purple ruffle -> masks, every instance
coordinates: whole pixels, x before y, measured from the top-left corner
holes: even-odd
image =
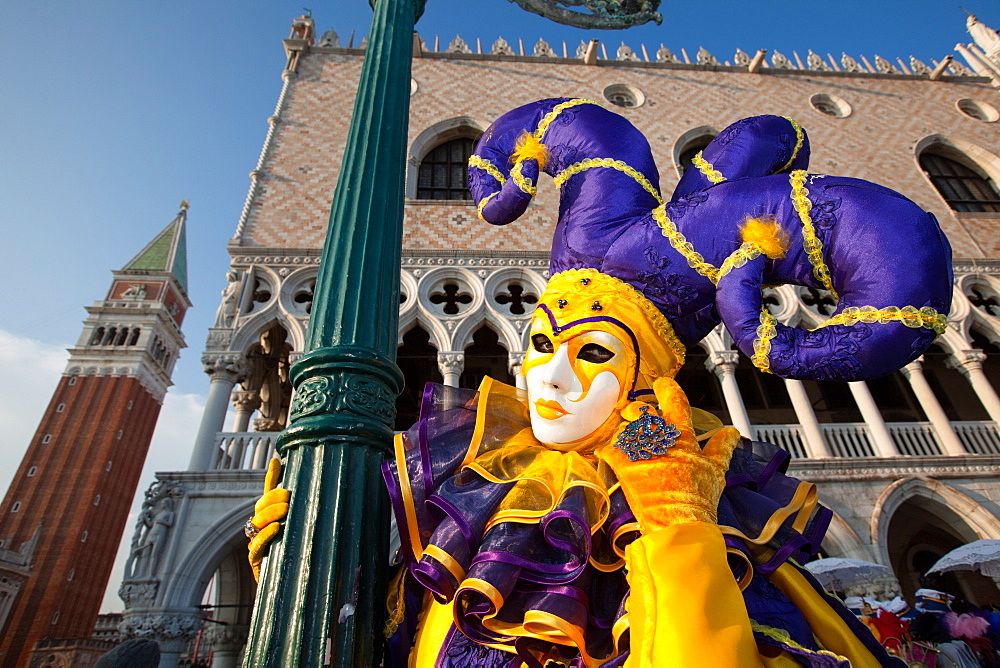
[[[482,624],[487,615],[511,624],[520,623],[529,609],[550,614],[584,630],[587,652],[596,658],[614,655],[612,625],[623,613],[628,591],[623,568],[607,573],[592,566],[591,559],[612,564],[619,560],[609,542],[617,529],[636,520],[619,488],[611,495],[610,512],[601,529],[590,535],[591,521],[581,488],[571,488],[552,511],[535,524],[501,522],[486,530],[486,526],[513,483],[492,483],[471,470],[459,470],[474,434],[479,397],[477,392],[429,384],[425,392],[420,422],[403,435],[403,456],[417,524],[408,522],[396,461],[385,464],[383,470],[402,540],[404,558],[412,577],[442,602],[459,597],[457,625],[463,634],[479,642],[514,644],[513,639],[492,632]],[[744,441],[734,453],[719,511],[720,522],[755,538],[775,511],[789,504],[800,482],[785,475],[789,453],[767,444]],[[755,572],[769,574],[790,557],[804,563],[819,547],[833,513],[818,505],[802,534],[791,528],[791,516],[768,544],[774,555],[764,563],[754,563]],[[470,579],[487,581],[499,593],[504,605],[496,611],[491,600],[476,589],[464,588],[447,566],[428,554],[417,561],[409,548],[413,536],[446,552]],[[501,440],[519,433],[526,425],[511,417],[508,424],[491,424],[490,434]],[[750,557],[751,553],[743,541],[727,535],[726,543]],[[637,532],[627,532],[619,538],[619,550],[637,537]],[[733,559],[734,577],[741,577],[746,563]],[[516,415],[514,410],[497,410],[498,415]]]

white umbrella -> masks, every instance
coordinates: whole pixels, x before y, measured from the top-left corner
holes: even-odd
[[[1000,578],[1000,540],[994,539],[982,539],[964,545],[949,552],[936,562],[928,573],[957,571],[964,570],[976,570],[989,577]]]
[[[822,585],[828,589],[842,590],[851,587],[870,583],[877,578],[894,575],[888,567],[879,564],[856,559],[842,558],[826,558],[807,563],[803,566],[811,572]]]

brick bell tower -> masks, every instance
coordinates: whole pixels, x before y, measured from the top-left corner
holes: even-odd
[[[37,641],[44,638],[47,652],[73,652],[73,640],[90,638],[96,620],[164,396],[180,349],[185,347],[180,325],[188,308],[185,229],[187,202],[183,202],[177,216],[114,277],[106,298],[87,308],[89,315],[63,375],[0,508],[0,576],[0,580],[21,585],[0,591],[0,667],[11,668],[25,666]]]

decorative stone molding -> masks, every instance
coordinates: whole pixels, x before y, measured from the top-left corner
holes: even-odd
[[[157,640],[166,640],[187,639],[193,637],[201,628],[203,624],[203,618],[196,613],[163,612],[155,614],[145,614],[131,615],[126,613],[119,627],[126,638],[147,638]]]
[[[995,478],[996,472],[1000,467],[1000,455],[979,455],[953,456],[941,455],[922,457],[860,458],[854,459],[842,458],[793,460],[789,467],[790,474],[811,482],[832,481],[880,481],[895,480],[907,476],[921,476],[941,479],[952,478]]]
[[[245,379],[248,369],[248,364],[245,356],[241,353],[236,352],[216,353],[205,352],[201,359],[205,373],[209,375],[213,381],[217,379],[234,384]]]
[[[209,620],[201,638],[211,647],[213,652],[236,652],[240,650],[246,645],[250,630],[248,625],[238,625],[213,623]]]
[[[395,396],[381,383],[371,378],[343,373],[337,373],[332,375],[309,378],[302,382],[297,388],[292,401],[289,420],[294,421],[302,417],[327,412],[349,412],[364,416],[373,416],[388,423],[392,420],[395,414]]]
[[[206,350],[211,351],[224,351],[228,350],[233,337],[233,330],[229,328],[210,328],[206,342]]]

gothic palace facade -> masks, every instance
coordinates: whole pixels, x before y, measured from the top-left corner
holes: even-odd
[[[693,351],[679,379],[696,405],[714,412],[749,436],[779,444],[792,452],[794,475],[819,483],[822,501],[837,513],[823,553],[889,564],[897,576],[868,593],[913,595],[923,571],[944,552],[977,538],[1000,538],[1000,240],[1000,110],[1000,47],[969,22],[980,45],[960,46],[954,60],[943,63],[825,56],[738,53],[723,62],[703,51],[694,59],[660,50],[536,44],[533,50],[499,41],[491,47],[416,43],[412,74],[398,354],[409,385],[399,403],[399,429],[415,419],[416,395],[426,380],[474,388],[486,373],[511,383],[524,355],[528,318],[547,277],[547,254],[557,207],[556,187],[544,179],[534,204],[519,222],[495,229],[480,221],[465,189],[465,162],[477,138],[494,118],[515,106],[546,97],[573,96],[595,99],[629,118],[650,140],[668,193],[694,154],[725,126],[746,115],[791,115],[810,132],[813,171],[868,179],[900,191],[937,216],[954,247],[954,305],[949,329],[923,358],[886,379],[838,385],[783,380],[758,373],[733,347],[725,331],[718,329]],[[310,19],[302,18],[284,44],[288,61],[244,208],[228,248],[232,265],[202,360],[210,380],[208,402],[188,471],[161,473],[145,499],[150,510],[169,497],[177,503],[157,564],[127,575],[122,587],[126,631],[161,641],[164,666],[173,664],[199,631],[217,666],[236,665],[245,641],[255,585],[246,564],[243,526],[262,487],[262,473],[289,406],[288,366],[302,350],[320,253],[364,51],[341,43],[332,30],[315,40]],[[772,313],[788,324],[818,323],[835,308],[829,294],[784,285],[766,296]],[[977,574],[950,574],[937,583],[975,601],[1000,601],[995,583]],[[224,424],[230,401],[235,406],[235,425]]]

